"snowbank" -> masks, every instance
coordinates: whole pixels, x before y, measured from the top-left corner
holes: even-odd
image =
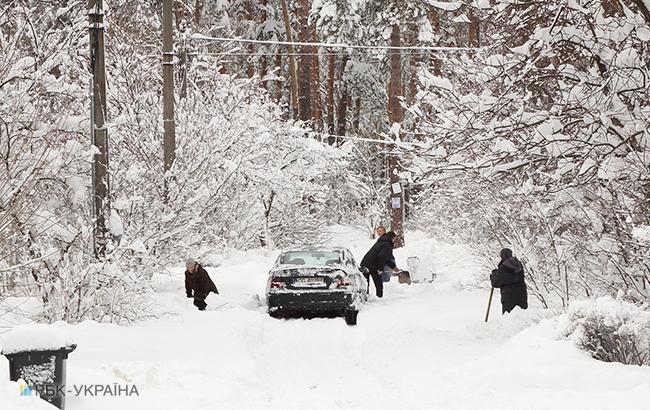
[[[28,350],[42,351],[45,350],[56,350],[73,344],[73,342],[67,333],[61,328],[51,325],[31,323],[24,325],[18,326],[14,328],[4,337],[0,343],[3,354],[10,354]]]
[[[516,307],[511,313],[502,315],[501,309],[496,290],[488,322],[475,325],[472,329],[476,337],[480,338],[496,340],[506,340],[511,338],[526,329],[540,324],[544,320],[557,318],[560,313],[559,311],[532,307],[526,310]]]

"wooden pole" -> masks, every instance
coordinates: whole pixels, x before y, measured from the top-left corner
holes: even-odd
[[[97,153],[93,155],[92,178],[93,207],[95,222],[95,229],[93,237],[93,241],[95,258],[100,259],[105,256],[107,244],[106,215],[110,211],[109,192],[109,177],[108,134],[105,126],[107,109],[106,100],[106,86],[104,44],[103,6],[102,0],[89,0],[89,13],[90,70],[92,74],[91,93],[91,142],[97,149]]]
[[[168,193],[168,172],[171,168],[175,159],[175,128],[174,105],[174,64],[172,10],[173,0],[163,0],[163,23],[162,27],[163,33],[163,112],[164,138],[163,142],[164,160],[164,191],[166,200]]]
[[[488,322],[491,305],[494,291],[494,287],[492,287],[489,294],[489,298],[488,302],[487,309],[485,317],[485,321],[486,323]]]

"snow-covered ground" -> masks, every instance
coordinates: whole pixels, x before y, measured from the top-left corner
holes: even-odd
[[[597,362],[566,340],[559,339],[558,321],[550,318],[550,314],[534,307],[501,317],[497,291],[489,324],[482,323],[489,291],[468,286],[479,269],[463,246],[446,244],[415,233],[407,236],[407,247],[396,251],[397,264],[406,268],[406,257],[416,255],[439,275],[434,283],[406,285],[388,284],[384,299],[371,298],[359,315],[359,326],[347,327],[343,319],[281,320],[271,319],[260,304],[267,273],[277,253],[254,251],[229,256],[219,268],[207,268],[222,293],[208,297],[208,312],[198,312],[183,293],[182,267],[155,278],[158,291],[157,309],[161,317],[126,327],[88,322],[73,326],[63,325],[79,346],[68,360],[68,385],[136,385],[140,396],[120,397],[67,396],[67,410],[135,409],[435,409],[648,409],[650,393],[650,368]],[[6,382],[8,362],[0,357],[0,409],[47,409],[43,403],[19,396],[17,384]],[[372,242],[351,228],[333,227],[332,245],[348,246],[359,260]]]

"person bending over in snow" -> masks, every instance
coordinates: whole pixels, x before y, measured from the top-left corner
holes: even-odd
[[[397,235],[391,231],[381,236],[365,255],[361,262],[361,266],[367,268],[370,273],[363,273],[368,283],[368,293],[369,289],[370,276],[375,284],[377,298],[383,297],[383,283],[381,275],[383,268],[387,265],[394,271],[398,271],[393,254],[394,242]]]
[[[496,288],[500,288],[502,308],[502,313],[510,312],[517,306],[523,309],[527,309],[528,305],[527,300],[527,290],[524,278],[523,264],[513,255],[512,250],[505,248],[500,251],[501,260],[498,265],[497,269],[493,269],[490,279],[492,287]]]
[[[186,260],[185,283],[186,294],[188,298],[193,298],[194,300],[193,304],[202,312],[207,306],[205,300],[209,293],[212,292],[219,294],[218,290],[216,286],[209,276],[206,270],[197,262],[190,258]]]

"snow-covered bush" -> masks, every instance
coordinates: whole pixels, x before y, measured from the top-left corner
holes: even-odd
[[[572,302],[569,307],[566,315],[567,323],[564,334],[572,339],[583,349],[588,352],[596,359],[608,362],[618,362],[626,364],[645,365],[650,365],[650,312],[646,306],[640,307],[631,303],[609,297],[604,297],[596,299]]]

